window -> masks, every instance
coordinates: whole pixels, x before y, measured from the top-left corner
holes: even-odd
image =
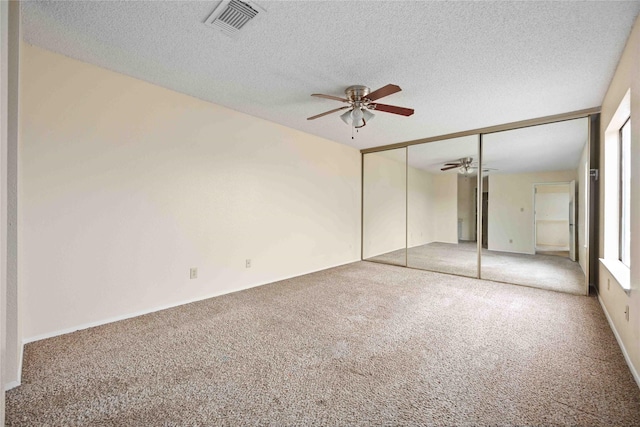
[[[625,94],[607,126],[604,133],[604,157],[601,161],[603,182],[604,214],[604,228],[603,232],[604,256],[600,259],[601,263],[626,292],[630,292],[630,240],[631,232],[630,199],[631,191],[630,168],[632,163],[630,154],[631,148],[631,128],[630,119],[631,113],[630,88]]]
[[[619,260],[628,267],[630,267],[630,225],[631,221],[630,216],[630,177],[631,157],[630,153],[631,149],[630,138],[631,140],[631,130],[630,119],[628,119],[620,129],[619,134],[620,147],[619,148],[619,178],[620,176],[619,187],[620,214],[619,223]]]

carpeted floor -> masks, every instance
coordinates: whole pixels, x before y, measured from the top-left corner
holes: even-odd
[[[408,250],[408,266],[433,271],[476,277],[477,273],[477,246],[476,242],[464,242],[459,244],[433,243],[412,248]]]
[[[7,426],[75,426],[348,425],[519,425],[640,426],[640,392],[631,375],[597,299],[360,261],[344,266],[26,345],[22,386],[6,393]]]
[[[483,250],[482,263],[482,279],[493,280],[535,287],[580,295],[584,295],[588,291],[585,275],[578,262],[572,261],[568,257],[542,254],[529,255]]]
[[[482,279],[505,282],[582,295],[586,294],[585,276],[579,264],[566,257],[543,254],[531,255],[492,251],[483,248],[482,255]],[[406,255],[408,267],[440,272],[475,277],[477,273],[477,246],[475,242],[461,242],[457,244],[435,242],[428,244],[409,248]],[[368,260],[397,265],[405,265],[405,250],[401,249],[374,257]]]

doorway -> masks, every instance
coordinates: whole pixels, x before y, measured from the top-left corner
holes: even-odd
[[[539,254],[566,257],[576,261],[575,202],[575,181],[570,182],[561,182],[534,184],[534,231],[535,253]]]

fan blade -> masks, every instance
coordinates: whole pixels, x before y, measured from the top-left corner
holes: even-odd
[[[450,166],[442,168],[441,167],[441,171],[444,171],[460,167],[460,165],[452,165],[454,166]]]
[[[369,104],[375,106],[375,110],[385,112],[406,116],[410,116],[414,114],[414,110],[407,108],[388,105],[384,104]]]
[[[346,106],[342,107],[325,112],[311,117],[308,117],[307,120],[313,120],[326,115],[342,110],[347,109],[352,107],[350,106]]]
[[[459,166],[463,165],[459,162],[455,163],[449,162],[451,163],[445,163],[444,166],[449,166],[451,165]]]
[[[372,101],[373,101],[401,91],[401,89],[398,85],[389,84],[372,92],[364,97]]]
[[[350,102],[346,99],[335,96],[322,94],[312,94],[311,96],[317,97],[334,100],[345,102]]]

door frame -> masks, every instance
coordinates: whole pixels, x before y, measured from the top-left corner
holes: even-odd
[[[575,206],[575,194],[572,194],[571,188],[575,188],[575,180],[570,181],[544,182],[537,183],[533,183],[532,187],[533,193],[533,204],[532,202],[533,210],[533,254],[537,254],[537,222],[536,218],[537,216],[536,201],[537,187],[542,186],[568,186],[570,187],[568,192],[570,196],[570,201],[574,203],[574,218],[576,213]],[[569,252],[571,252],[571,245],[574,244],[574,251],[576,251],[575,242],[572,242],[571,236],[571,232],[569,230]],[[575,227],[575,217],[574,219],[574,229]],[[575,237],[575,230],[574,235]]]

